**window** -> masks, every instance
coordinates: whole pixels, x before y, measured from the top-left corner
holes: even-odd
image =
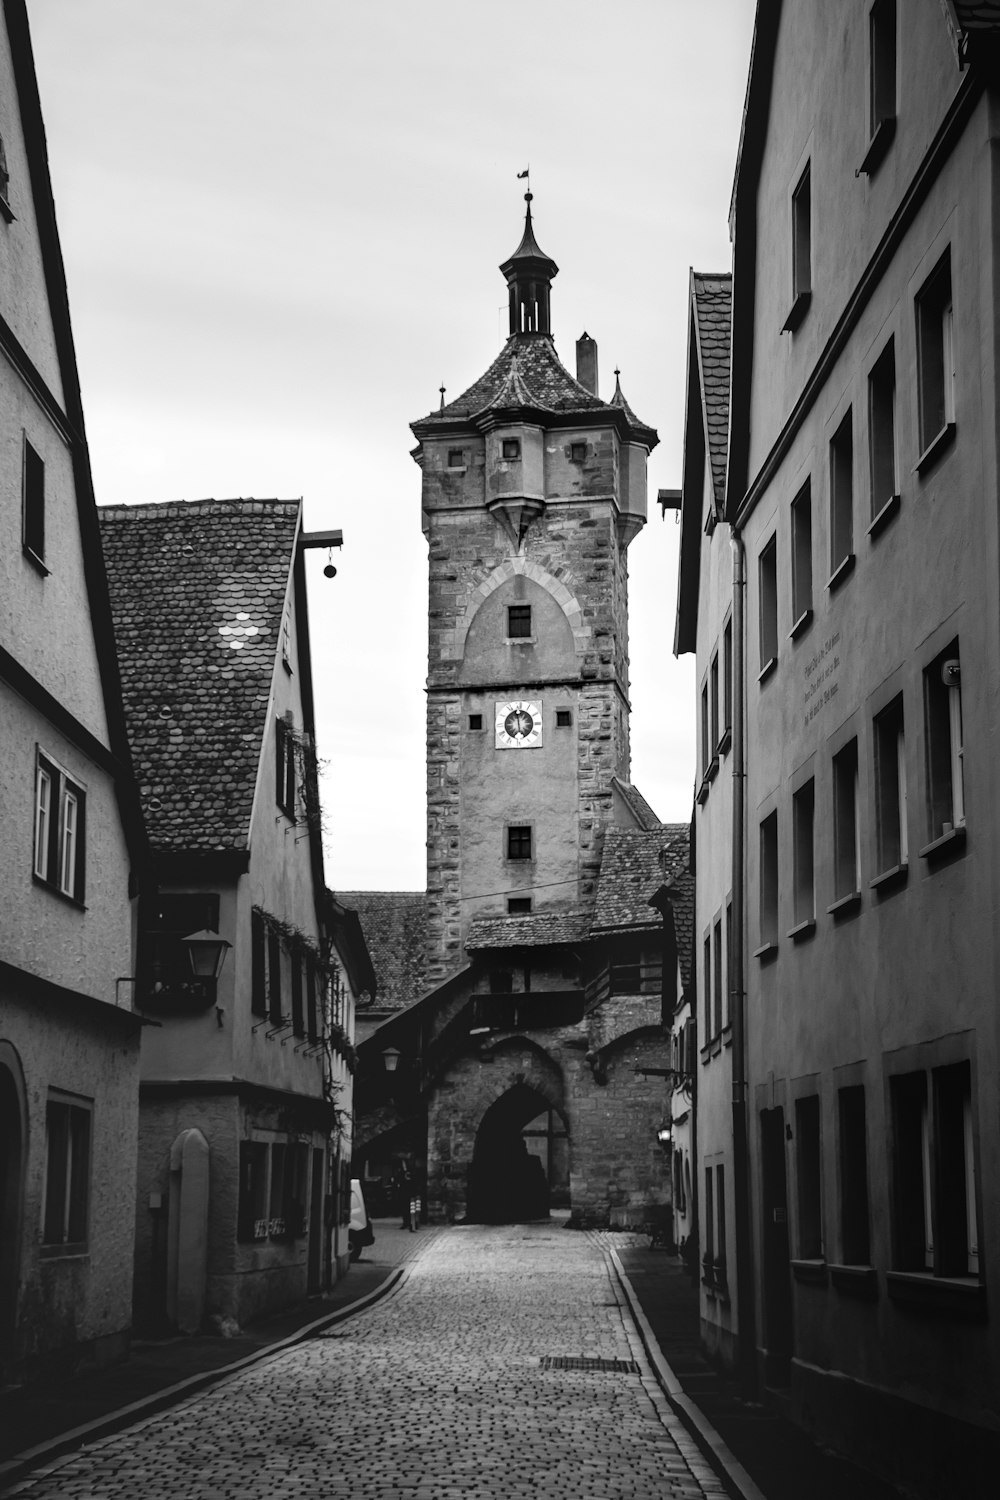
[[[507,911],[509,915],[518,915],[529,914],[532,909],[532,898],[528,897],[519,897],[515,898],[508,898],[507,903]]]
[[[261,1017],[267,1014],[266,975],[266,933],[263,918],[259,911],[254,910],[251,914],[251,1013]]]
[[[814,822],[815,782],[811,778],[793,795],[793,866],[794,888],[794,919],[796,926],[812,921],[815,915],[814,858]]]
[[[189,935],[207,930],[218,932],[220,899],[216,893],[169,893],[157,895],[142,904],[143,928],[140,947],[141,987],[146,1001],[161,996],[212,1003],[216,994],[216,980],[194,977],[188,951],[182,940]]]
[[[306,1017],[306,1026],[307,1036],[310,1042],[314,1044],[319,1041],[317,1003],[317,984],[316,961],[315,955],[307,950],[305,965]]]
[[[279,934],[272,929],[267,932],[267,956],[268,978],[267,990],[268,1000],[268,1014],[272,1025],[278,1025],[283,1021],[282,1006],[281,961],[281,940]]]
[[[51,1095],[46,1103],[46,1162],[44,1200],[43,1245],[50,1252],[81,1253],[87,1249],[91,1138],[91,1102]]]
[[[954,375],[955,371],[950,249],[943,257],[919,293],[916,300],[919,418],[919,441],[923,462],[937,453],[939,442],[943,442],[954,426]]]
[[[481,731],[483,728],[483,715],[480,713],[470,713],[468,720],[468,726],[470,731]]]
[[[830,443],[830,514],[831,576],[836,578],[840,569],[853,557],[853,436],[852,413],[849,409]]]
[[[609,980],[611,993],[619,995],[626,994],[640,994],[642,989],[642,976],[641,963],[627,956],[613,960],[609,968]]]
[[[732,623],[731,618],[725,625],[723,640],[723,718],[725,731],[731,731],[732,726],[733,692],[733,644]]]
[[[704,1026],[706,1043],[713,1035],[712,1024],[712,945],[711,934],[707,933],[703,941],[703,982],[704,1004]]]
[[[858,741],[853,738],[833,759],[834,873],[834,895],[837,902],[853,896],[860,891],[860,862],[858,808]]]
[[[811,180],[810,167],[808,163],[793,192],[791,201],[792,261],[792,306],[781,331],[794,331],[801,321],[808,307],[811,295]]]
[[[875,0],[870,13],[869,135],[873,137],[884,123],[896,118],[896,0]]]
[[[532,860],[532,825],[509,825],[507,829],[507,859],[512,860]]]
[[[761,822],[759,832],[759,919],[761,948],[776,945],[778,940],[778,865],[777,812],[775,811]]]
[[[281,1238],[286,1232],[285,1214],[286,1192],[286,1176],[288,1149],[285,1143],[275,1142],[270,1145],[270,1165],[268,1235]]]
[[[22,496],[22,543],[24,552],[37,564],[43,564],[45,555],[45,473],[43,461],[25,435],[23,441]]]
[[[762,677],[776,663],[778,651],[777,613],[776,539],[773,535],[759,556],[759,629],[760,673]]]
[[[874,720],[877,854],[879,873],[889,872],[905,865],[908,857],[906,816],[906,786],[902,695],[898,695]]]
[[[83,902],[85,890],[85,874],[86,796],[84,790],[67,776],[53,761],[39,751],[36,760],[33,869],[35,877],[51,889],[79,903]]]
[[[891,339],[869,375],[868,386],[870,484],[870,517],[874,521],[897,496],[898,490],[895,438],[895,371],[894,344]]]
[[[733,963],[733,911],[731,899],[726,904],[725,918],[726,974],[725,1020],[727,1025],[731,1025],[732,1019]]]
[[[947,1066],[897,1075],[890,1080],[894,1155],[893,1195],[895,1237],[894,1260],[900,1271],[927,1271],[943,1277],[979,1276],[980,1261],[976,1205],[976,1182],[970,1063],[964,1061]]]
[[[723,1025],[723,982],[722,923],[720,919],[715,922],[713,930],[713,986],[714,1008],[714,1035],[720,1035]]]
[[[796,1168],[798,1223],[798,1252],[801,1259],[822,1259],[824,1254],[823,1247],[821,1205],[821,1171],[820,1102],[818,1094],[796,1100],[795,1104]]]
[[[723,1164],[718,1164],[715,1169],[716,1186],[715,1245],[714,1266],[716,1286],[723,1292],[726,1288],[726,1214],[725,1191],[725,1169]]]
[[[293,950],[290,954],[291,1003],[292,1028],[295,1037],[303,1037],[305,1033],[305,1027],[303,1001],[302,966],[301,956]]]
[[[448,468],[464,467],[464,454],[462,449],[450,449],[448,452]]]
[[[954,639],[923,673],[926,747],[927,807],[929,837],[933,841],[965,826],[961,676],[958,641]]]
[[[502,458],[506,460],[516,460],[520,458],[521,454],[521,449],[520,440],[516,439],[502,439]]]
[[[556,709],[556,727],[571,727],[572,723],[572,712],[568,709]]]
[[[808,482],[791,504],[792,554],[793,635],[799,626],[807,621],[812,611],[812,536],[811,513],[811,488]]]
[[[719,658],[717,650],[712,656],[710,668],[710,729],[713,758],[717,751],[720,737],[719,724]]]
[[[587,452],[587,446],[585,442],[575,442],[571,444],[570,458],[572,462],[581,462],[585,461]]]
[[[283,719],[277,719],[276,724],[276,802],[280,809],[291,819],[295,819],[295,745],[293,732],[289,724]]]
[[[844,1263],[850,1265],[870,1265],[870,1220],[868,1188],[865,1091],[862,1085],[844,1087],[838,1091],[839,1121],[840,1204],[841,1254]]]
[[[707,776],[712,757],[712,744],[710,738],[709,698],[709,688],[707,681],[702,685],[701,698],[701,736],[702,758],[702,777]]]
[[[240,1145],[240,1177],[238,1219],[238,1238],[242,1241],[266,1239],[268,1231],[267,1209],[268,1205],[267,1188],[268,1146],[262,1141],[242,1141]]]
[[[530,638],[532,633],[531,605],[518,604],[508,606],[507,613],[507,630],[508,638]]]
[[[713,1282],[713,1270],[715,1235],[714,1220],[713,1170],[711,1166],[705,1166],[704,1222],[705,1249],[703,1257],[703,1280],[705,1284],[711,1286]]]

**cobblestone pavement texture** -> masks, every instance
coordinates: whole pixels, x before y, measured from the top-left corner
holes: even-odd
[[[346,1323],[272,1357],[186,1402],[33,1475],[10,1491],[26,1500],[155,1500],[159,1497],[335,1497],[434,1500],[438,1497],[639,1500],[723,1496],[726,1490],[663,1397],[597,1239],[544,1226],[451,1228],[429,1242],[398,1291]],[[640,1373],[542,1367],[543,1357],[636,1361]]]

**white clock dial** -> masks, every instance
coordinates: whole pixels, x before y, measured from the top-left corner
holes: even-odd
[[[500,749],[533,748],[542,745],[542,715],[540,701],[512,700],[496,703],[495,728],[495,747]]]

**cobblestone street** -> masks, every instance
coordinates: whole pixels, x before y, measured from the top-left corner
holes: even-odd
[[[603,1500],[721,1496],[726,1490],[670,1409],[646,1361],[637,1332],[596,1240],[540,1225],[450,1229],[426,1245],[399,1288],[369,1310],[218,1385],[206,1393],[51,1466],[11,1491],[32,1500],[174,1497],[370,1496],[387,1497],[599,1497]],[[580,1367],[588,1361],[622,1362],[621,1368]]]

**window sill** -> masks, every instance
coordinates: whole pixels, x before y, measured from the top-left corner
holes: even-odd
[[[869,143],[866,153],[860,165],[856,170],[855,176],[866,175],[872,177],[886,154],[895,134],[896,126],[896,116],[890,116],[879,121]]]
[[[718,772],[720,762],[718,754],[715,754],[710,762],[705,773],[705,779],[711,783],[714,779]]]
[[[84,901],[75,896],[62,890],[55,884],[33,872],[32,877],[34,884],[59,900],[81,912],[86,912],[87,908]]]
[[[814,916],[801,921],[786,933],[786,936],[794,942],[800,942],[814,935],[816,928],[816,920]]]
[[[754,951],[752,956],[758,959],[763,963],[768,961],[776,956],[778,952],[778,944],[777,940],[766,941]]]
[[[509,646],[532,646],[536,644],[538,639],[535,635],[530,636],[505,637],[505,644]]]
[[[726,726],[716,747],[716,758],[721,758],[727,753],[731,746],[732,740],[732,732],[730,726]]]
[[[837,918],[842,918],[855,913],[860,909],[862,898],[860,891],[856,890],[834,901],[827,908],[827,912]]]
[[[918,459],[913,472],[923,475],[933,466],[941,455],[954,439],[956,431],[956,425],[954,421],[949,421],[931,441]]]
[[[856,560],[855,553],[848,553],[834,570],[827,584],[827,588],[831,593],[837,590],[854,569]]]
[[[862,1300],[878,1300],[878,1273],[873,1267],[865,1265],[829,1265],[831,1283],[838,1291]]]
[[[889,1271],[885,1274],[889,1295],[894,1301],[934,1312],[951,1313],[979,1321],[985,1321],[987,1314],[986,1289],[982,1283],[972,1278],[936,1277],[928,1273]]]
[[[696,801],[698,805],[703,805],[707,799],[709,794],[711,782],[706,774],[701,783],[696,794]]]
[[[867,529],[867,534],[872,542],[884,531],[890,522],[899,513],[901,502],[900,494],[894,494],[882,506],[872,519]]]
[[[24,556],[39,573],[43,577],[49,576],[51,570],[47,567],[41,557],[37,554],[28,545],[22,544],[22,552]]]
[[[89,1246],[85,1243],[72,1244],[42,1245],[39,1251],[40,1259],[47,1261],[60,1260],[83,1260],[89,1258]]]
[[[765,662],[758,675],[758,683],[761,684],[767,679],[776,668],[778,659],[776,655],[771,657]]]
[[[811,302],[811,290],[800,292],[796,295],[780,331],[794,333],[804,319]]]
[[[966,841],[966,829],[964,824],[949,829],[919,850],[919,855],[931,865],[942,862],[949,857],[955,857],[964,852]]]
[[[732,1043],[732,1027],[731,1023],[727,1023],[722,1032],[722,1042],[725,1047],[731,1047]]]
[[[881,893],[889,891],[893,888],[905,884],[908,876],[908,861],[904,861],[884,871],[870,881],[870,888]]]
[[[790,1263],[794,1279],[800,1283],[816,1285],[826,1285],[828,1279],[826,1261],[821,1258],[810,1258],[806,1259],[792,1259]]]
[[[789,633],[789,638],[794,640],[804,633],[813,620],[813,609],[810,607],[803,611],[793,625]]]

